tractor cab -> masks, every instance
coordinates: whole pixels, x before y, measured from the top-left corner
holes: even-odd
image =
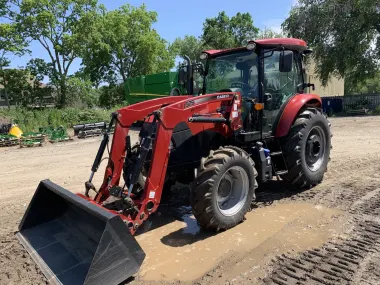
[[[276,126],[276,118],[282,106],[297,94],[303,93],[304,88],[311,86],[305,83],[304,67],[302,61],[303,56],[311,51],[306,48],[306,43],[301,40],[284,38],[286,39],[273,39],[250,41],[246,47],[224,50],[212,50],[206,51],[201,54],[201,58],[206,60],[205,73],[205,78],[203,88],[204,94],[229,91],[234,92],[240,92],[243,99],[242,116],[244,130],[249,131],[263,131],[265,136],[272,135],[274,127]],[[259,111],[263,110],[262,123],[259,117]]]

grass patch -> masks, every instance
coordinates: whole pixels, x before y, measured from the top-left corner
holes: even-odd
[[[11,108],[10,110],[6,109],[0,109],[0,118],[4,117],[12,120],[12,122],[17,123],[23,132],[38,131],[38,127],[44,127],[51,126],[55,128],[62,125],[67,128],[71,128],[74,125],[84,123],[92,123],[102,121],[109,122],[111,114],[113,110],[95,109],[81,109],[77,108],[55,109],[55,108],[39,110],[31,110],[24,108]]]

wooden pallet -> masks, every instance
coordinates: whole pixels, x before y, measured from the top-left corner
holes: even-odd
[[[19,144],[19,139],[0,139],[0,147],[4,147],[15,146]]]
[[[45,140],[46,136],[47,135],[35,135],[37,136],[33,136],[21,137],[20,142],[20,147],[27,147],[42,146]]]

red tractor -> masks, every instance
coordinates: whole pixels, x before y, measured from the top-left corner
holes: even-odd
[[[17,236],[48,278],[58,284],[118,284],[138,271],[145,256],[133,235],[146,219],[157,210],[163,193],[176,181],[190,184],[192,190],[190,200],[194,215],[201,227],[217,231],[231,228],[242,222],[255,196],[255,191],[259,183],[264,183],[274,177],[281,178],[297,187],[310,187],[321,182],[327,169],[331,145],[330,124],[321,109],[321,100],[318,95],[304,93],[305,89],[314,86],[306,81],[303,57],[311,52],[304,41],[299,39],[286,38],[251,41],[244,47],[225,50],[209,50],[200,54],[204,64],[201,71],[203,78],[202,96],[170,96],[138,103],[118,110],[113,114],[108,129],[114,128],[112,143],[109,148],[110,132],[105,133],[93,165],[90,179],[85,184],[85,194],[75,194],[47,180],[41,182],[20,224]],[[102,185],[97,189],[91,182],[107,148],[109,157]],[[144,120],[137,144],[132,145],[129,131],[134,122]],[[94,191],[94,197],[90,198],[89,191]]]

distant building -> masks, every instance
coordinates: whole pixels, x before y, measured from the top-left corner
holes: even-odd
[[[312,59],[309,64],[308,64],[306,68],[306,72],[307,76],[306,81],[307,82],[315,84],[315,90],[312,90],[312,87],[308,88],[307,93],[314,93],[322,97],[333,96],[343,96],[344,94],[344,79],[341,79],[336,77],[332,77],[328,83],[324,88],[319,80],[314,71],[315,67],[315,63]]]

